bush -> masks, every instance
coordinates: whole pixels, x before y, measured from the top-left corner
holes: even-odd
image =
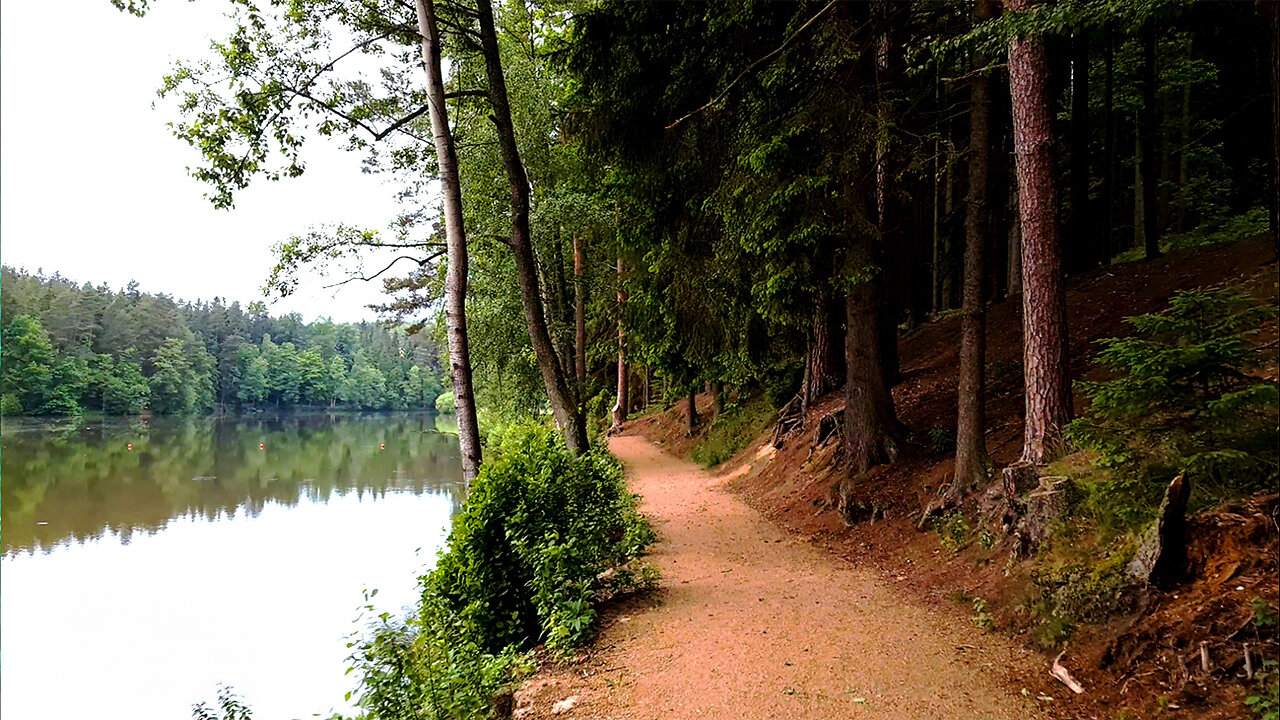
[[[461,515],[456,517],[447,547],[435,571],[425,579],[424,597],[438,596],[466,622],[467,634],[492,653],[510,645],[527,648],[543,640],[555,651],[575,646],[585,639],[595,619],[589,602],[599,585],[596,575],[635,556],[654,539],[651,531],[636,511],[634,498],[627,492],[619,463],[607,453],[594,451],[575,459],[568,453],[558,435],[549,429],[526,426],[510,433],[491,461],[483,467]]]
[[[630,570],[604,574],[607,570],[625,565],[653,541],[653,532],[636,510],[635,497],[627,492],[621,467],[613,457],[597,449],[580,457],[571,456],[556,433],[546,428],[524,425],[504,428],[501,445],[489,447],[489,460],[481,469],[462,512],[454,518],[452,531],[435,569],[421,579],[421,599],[414,615],[402,623],[383,613],[364,639],[353,643],[352,670],[361,673],[360,704],[371,718],[465,718],[490,716],[492,697],[517,679],[530,662],[525,652],[542,643],[561,656],[590,637],[596,621],[595,601],[604,593],[619,590],[619,578],[632,579],[636,586],[653,584],[652,573]]]
[[[455,413],[455,398],[452,391],[446,391],[438,396],[435,400],[434,404],[437,411],[443,413]]]
[[[1111,473],[1102,490],[1120,505],[1154,509],[1171,476],[1185,471],[1202,504],[1222,496],[1250,493],[1276,484],[1278,463],[1276,385],[1250,373],[1258,367],[1259,355],[1250,342],[1264,319],[1273,316],[1276,310],[1230,290],[1209,288],[1178,293],[1163,312],[1127,318],[1136,331],[1135,337],[1103,339],[1097,361],[1118,374],[1112,381],[1079,384],[1080,391],[1092,401],[1086,416],[1070,424],[1066,433],[1072,442],[1097,454],[1100,465]]]

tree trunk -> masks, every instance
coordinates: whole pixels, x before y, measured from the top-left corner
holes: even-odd
[[[1270,72],[1271,104],[1273,141],[1272,203],[1270,215],[1270,224],[1273,240],[1277,250],[1277,255],[1280,256],[1280,3],[1276,0],[1268,0],[1270,25],[1269,31],[1270,43]]]
[[[812,317],[803,390],[804,409],[807,413],[809,405],[840,385],[844,377],[844,353],[839,341],[844,312],[843,303],[829,296],[823,295],[818,298]]]
[[[877,325],[880,336],[879,349],[881,354],[880,363],[887,385],[892,386],[899,378],[899,360],[897,344],[898,308],[895,298],[900,271],[898,266],[903,237],[901,225],[904,213],[896,211],[891,184],[891,151],[886,130],[892,124],[893,108],[884,89],[895,87],[900,76],[899,49],[895,31],[903,12],[886,0],[877,0],[874,13],[882,28],[877,38],[876,69],[877,112],[882,130],[875,151],[877,226],[880,236],[875,258],[882,276],[877,288]]]
[[[1010,188],[1010,221],[1008,235],[1007,297],[1011,298],[1020,296],[1022,292],[1022,247],[1021,216],[1019,207],[1017,181],[1015,176]]]
[[[1022,236],[1023,332],[1026,413],[1022,460],[1037,465],[1046,462],[1072,412],[1067,363],[1067,330],[1060,244],[1056,219],[1057,205],[1051,150],[1053,140],[1043,41],[1036,37],[1014,38],[1009,41],[1009,65]],[[1030,0],[1005,0],[1005,7],[1012,12],[1028,11]]]
[[[878,286],[880,281],[877,275],[855,287],[846,298],[846,406],[844,415],[846,452],[853,474],[860,474],[881,463],[893,461],[897,454],[896,432],[897,424],[892,397],[881,365]]]
[[[482,455],[474,397],[465,309],[468,268],[468,259],[455,144],[449,125],[441,65],[440,37],[435,16],[434,0],[417,0],[416,9],[424,66],[427,76],[427,88],[429,111],[442,187],[447,258],[446,291],[446,328],[464,482],[469,485],[475,478],[482,460]]]
[[[1071,111],[1070,131],[1071,145],[1070,206],[1069,227],[1065,240],[1065,252],[1068,272],[1077,273],[1085,271],[1095,266],[1098,253],[1090,236],[1088,224],[1089,185],[1089,148],[1090,132],[1088,119],[1089,45],[1087,32],[1081,31],[1072,38]]]
[[[1103,159],[1103,177],[1100,198],[1104,208],[1099,214],[1100,226],[1099,230],[1100,246],[1099,263],[1104,266],[1109,265],[1115,252],[1115,220],[1116,204],[1115,191],[1117,174],[1116,165],[1118,154],[1116,150],[1116,122],[1114,108],[1114,41],[1110,27],[1106,33],[1106,43],[1104,59],[1105,76],[1103,110],[1104,138]]]
[[[491,119],[494,123],[511,193],[513,226],[511,242],[526,320],[537,364],[543,379],[556,423],[565,437],[568,449],[576,455],[588,450],[585,417],[572,389],[550,336],[540,290],[529,222],[530,202],[530,186],[517,146],[496,34],[491,0],[478,0],[477,7],[482,49],[489,86],[489,97],[492,108]]]
[[[698,422],[698,414],[696,402],[697,385],[697,381],[691,381],[688,386],[688,404],[687,411],[688,428],[687,433],[690,437],[694,435]]]
[[[586,349],[585,300],[583,276],[584,268],[584,252],[579,234],[575,234],[573,238],[575,304],[574,309],[575,331],[575,362],[576,376],[579,387],[579,397],[585,399],[586,367]]]
[[[959,367],[956,457],[954,487],[959,490],[984,485],[989,475],[990,463],[985,444],[985,262],[985,254],[989,224],[988,198],[990,155],[990,135],[989,128],[991,81],[983,58],[974,60],[976,75],[971,87],[970,136],[968,177],[969,183],[965,227],[964,270]],[[974,11],[974,23],[981,23],[993,17],[992,0],[977,0]]]
[[[1182,98],[1182,107],[1180,121],[1180,130],[1179,171],[1178,185],[1179,191],[1176,201],[1176,231],[1180,233],[1186,231],[1186,217],[1187,203],[1186,190],[1189,179],[1188,153],[1190,144],[1191,96],[1191,83],[1184,83]]]
[[[1155,143],[1158,130],[1156,116],[1157,93],[1156,80],[1156,35],[1153,21],[1148,21],[1142,30],[1143,57],[1141,79],[1143,101],[1139,113],[1141,126],[1139,132],[1141,147],[1140,163],[1142,178],[1143,234],[1146,259],[1150,259],[1161,256],[1159,245],[1160,235],[1157,216],[1158,208]]]
[[[620,427],[626,421],[628,402],[628,374],[625,351],[626,339],[626,334],[622,316],[627,296],[623,283],[623,262],[620,253],[617,260],[617,292],[618,314],[618,349],[617,372],[617,403],[614,409],[613,423],[614,427]]]

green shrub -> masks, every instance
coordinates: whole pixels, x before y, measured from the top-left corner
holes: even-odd
[[[952,552],[957,552],[969,544],[972,529],[960,510],[953,510],[948,512],[932,517],[930,523],[944,548]]]
[[[455,412],[455,398],[452,391],[446,391],[438,396],[435,400],[434,405],[437,411],[443,413],[451,413]]]
[[[1280,454],[1276,433],[1278,395],[1276,385],[1251,374],[1260,360],[1251,342],[1263,320],[1274,315],[1276,310],[1230,290],[1211,288],[1178,293],[1163,312],[1127,318],[1136,331],[1135,337],[1103,339],[1097,361],[1117,374],[1113,380],[1078,385],[1091,404],[1086,416],[1071,423],[1066,432],[1072,443],[1095,452],[1108,477],[1096,486],[1104,501],[1092,505],[1102,511],[1109,504],[1138,509],[1125,523],[1132,525],[1149,518],[1171,476],[1185,471],[1201,505],[1227,495],[1246,494],[1275,485]]]
[[[386,720],[491,717],[493,696],[513,684],[532,663],[526,652],[541,643],[561,655],[588,639],[596,622],[595,600],[629,582],[635,587],[651,586],[656,580],[652,571],[627,565],[655,539],[649,525],[636,511],[636,499],[627,491],[620,465],[613,457],[598,449],[576,458],[569,454],[558,434],[544,426],[504,425],[500,444],[493,443],[461,513],[454,517],[452,530],[435,570],[421,578],[421,599],[414,615],[402,622],[382,613],[363,637],[352,643],[351,672],[358,672],[362,681],[355,692],[368,717]]]
[[[555,432],[545,428],[528,426],[510,432],[474,483],[462,513],[455,518],[447,547],[434,571],[424,579],[424,597],[439,597],[462,619],[468,636],[487,652],[497,652],[508,646],[527,648],[543,640],[555,651],[579,644],[589,633],[595,617],[589,603],[598,586],[597,574],[637,554],[654,539],[651,531],[636,511],[634,497],[627,493],[620,464],[606,452],[594,451],[574,459]]]

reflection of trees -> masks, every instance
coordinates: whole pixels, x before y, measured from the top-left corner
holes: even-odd
[[[0,506],[3,512],[3,552],[48,549],[71,538],[80,542],[112,531],[126,541],[134,531],[153,532],[175,517],[211,518],[243,512],[256,517],[269,502],[293,506],[303,498],[321,503],[336,493],[382,496],[390,490],[446,494],[456,509],[463,499],[457,437],[436,432],[432,416],[335,414],[203,419],[158,418],[142,424],[117,421],[48,424],[5,420],[0,453]]]

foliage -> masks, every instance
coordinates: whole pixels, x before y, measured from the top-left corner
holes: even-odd
[[[580,643],[593,627],[594,613],[588,603],[599,586],[598,574],[640,552],[652,539],[652,532],[636,512],[634,498],[627,493],[619,464],[610,455],[598,450],[573,459],[554,434],[543,428],[528,427],[507,433],[493,460],[487,462],[472,489],[465,511],[456,518],[447,548],[434,572],[425,579],[424,594],[439,596],[464,622],[481,647],[493,653],[509,645],[526,647],[539,640],[561,652]]]
[[[442,369],[437,345],[428,337],[368,323],[338,324],[323,320],[304,325],[299,316],[271,317],[259,308],[243,309],[238,302],[179,302],[167,296],[141,293],[133,284],[121,291],[76,284],[58,276],[32,275],[5,267],[0,282],[4,326],[0,408],[5,415],[75,413],[86,409],[122,415],[143,413],[192,414],[223,408],[355,407],[361,409],[430,409],[441,388]]]
[[[618,461],[599,449],[575,458],[569,454],[558,434],[544,427],[526,424],[502,429],[500,444],[493,441],[463,510],[455,516],[448,543],[433,571],[421,578],[421,599],[413,615],[404,622],[382,613],[364,637],[352,643],[351,670],[360,674],[359,704],[373,719],[490,717],[492,696],[520,678],[532,662],[524,652],[543,642],[552,653],[563,654],[587,640],[595,626],[597,597],[623,587],[650,588],[656,580],[651,571],[626,564],[653,541],[653,533],[635,508],[635,498],[627,492]]]
[[[1252,711],[1256,720],[1280,720],[1280,674],[1276,671],[1277,663],[1273,660],[1268,660],[1263,663],[1263,668],[1254,674],[1257,692],[1248,696],[1244,702]]]
[[[447,391],[437,396],[434,401],[434,406],[438,412],[447,413],[452,413],[455,408],[455,399],[452,391]]]
[[[974,613],[972,620],[975,626],[982,630],[991,631],[995,626],[994,619],[987,612],[987,605],[985,601],[980,598],[973,599],[973,607]]]
[[[737,403],[727,405],[721,413],[715,417],[705,437],[690,453],[694,461],[709,467],[715,466],[727,460],[749,444],[770,426],[776,415],[764,398],[743,398]]]
[[[972,530],[961,510],[952,510],[930,518],[930,524],[944,547],[951,552],[957,552],[962,549],[970,542]]]
[[[243,703],[230,686],[219,686],[217,705],[212,707],[202,702],[195,705],[192,710],[192,720],[252,720],[252,714],[249,707]]]
[[[1277,475],[1277,386],[1253,374],[1261,359],[1250,343],[1264,319],[1274,316],[1275,310],[1229,289],[1210,288],[1178,293],[1165,311],[1127,319],[1137,332],[1133,337],[1102,340],[1097,362],[1117,374],[1111,381],[1080,383],[1080,390],[1092,401],[1086,416],[1071,423],[1067,435],[1073,442],[1098,454],[1098,463],[1111,474],[1101,492],[1116,495],[1115,502],[1153,510],[1169,477],[1184,471],[1203,499],[1228,493],[1245,493],[1274,485]]]

